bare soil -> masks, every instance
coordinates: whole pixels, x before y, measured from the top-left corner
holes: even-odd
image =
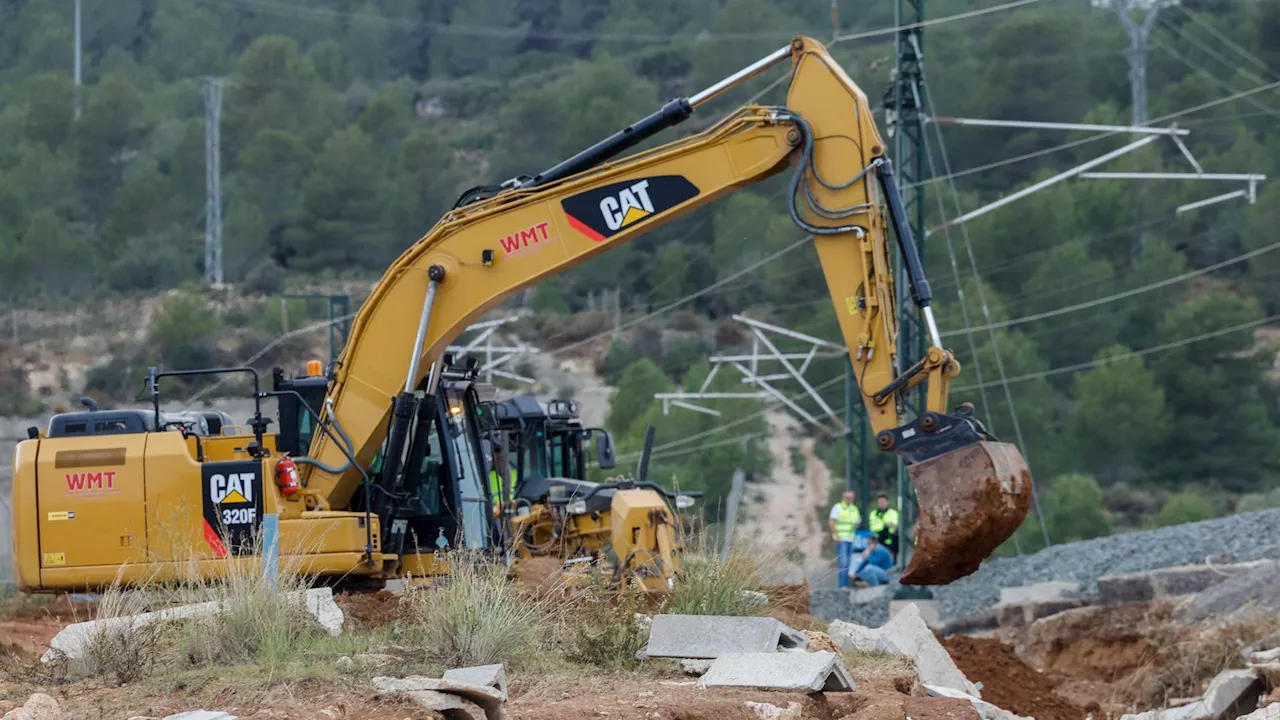
[[[343,611],[348,631],[385,626],[395,619],[399,611],[401,597],[386,590],[371,593],[359,592],[344,592],[335,596],[335,601]]]
[[[983,699],[1019,715],[1034,717],[1038,720],[1082,720],[1088,711],[1057,693],[1056,684],[1051,678],[1029,666],[1016,656],[1013,648],[993,638],[976,638],[958,635],[942,640],[943,645],[969,680],[982,683],[981,694]],[[1091,709],[1098,709],[1095,702]]]

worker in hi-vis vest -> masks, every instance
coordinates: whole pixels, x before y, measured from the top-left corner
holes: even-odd
[[[899,529],[900,520],[898,511],[890,507],[887,494],[881,493],[877,499],[877,507],[869,512],[869,528],[877,537],[881,545],[890,552],[895,562],[897,561]]]
[[[842,588],[850,586],[849,571],[851,559],[856,549],[855,544],[858,528],[861,523],[861,514],[855,502],[855,496],[852,490],[846,490],[842,496],[842,500],[832,507],[829,517],[829,528],[836,546],[838,573],[838,586]]]

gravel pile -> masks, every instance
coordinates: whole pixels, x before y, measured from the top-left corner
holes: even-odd
[[[1280,523],[1280,508],[1146,531],[1128,533],[1051,547],[1033,555],[988,560],[979,571],[947,586],[932,588],[939,603],[940,618],[945,623],[981,612],[998,602],[1001,588],[1018,586],[1051,580],[1080,581],[1082,594],[1093,594],[1096,590],[1096,578],[1107,575],[1137,572],[1182,565],[1203,564],[1208,556],[1215,562],[1242,562],[1280,556],[1280,541],[1274,530]]]

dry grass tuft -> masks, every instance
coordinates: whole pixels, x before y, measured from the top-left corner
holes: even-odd
[[[736,541],[726,558],[721,560],[719,544],[704,532],[687,541],[681,559],[681,569],[676,575],[674,588],[663,612],[676,614],[744,616],[760,615],[768,609],[767,587],[774,568],[779,567],[779,559],[774,552],[762,549],[742,540]],[[761,594],[765,594],[765,601],[761,601]]]
[[[608,587],[602,580],[598,579],[587,586],[574,589],[559,609],[559,614],[563,621],[564,653],[567,660],[592,666],[612,669],[631,668],[638,664],[636,653],[645,647],[648,638],[648,628],[643,626],[637,616],[652,612],[650,600],[643,591],[627,587],[617,589]]]
[[[400,603],[404,621],[399,630],[399,643],[407,645],[430,659],[452,667],[504,663],[510,668],[527,667],[537,663],[539,654],[549,641],[548,627],[553,624],[554,609],[551,600],[523,595],[516,584],[509,579],[504,568],[482,557],[470,557],[459,553],[452,558],[452,572],[435,586],[409,589]]]
[[[1151,641],[1159,650],[1155,659],[1132,674],[1123,687],[1121,694],[1134,709],[1162,707],[1172,698],[1200,696],[1212,678],[1224,670],[1244,667],[1243,649],[1274,638],[1280,630],[1280,617],[1258,612],[1247,612],[1221,626],[1188,628],[1171,624],[1160,629]]]

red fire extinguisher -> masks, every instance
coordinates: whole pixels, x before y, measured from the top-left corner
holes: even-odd
[[[277,462],[276,469],[276,479],[281,491],[286,498],[291,498],[299,492],[300,488],[300,481],[296,466],[289,456],[285,455]]]

